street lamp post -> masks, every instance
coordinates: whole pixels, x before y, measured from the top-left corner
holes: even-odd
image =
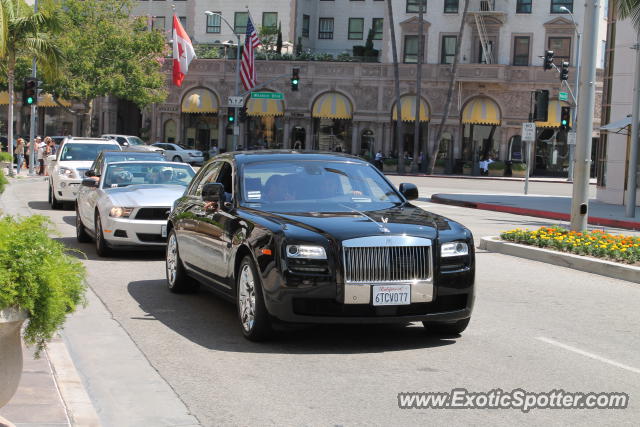
[[[236,33],[234,28],[221,14],[206,10],[204,13],[209,16],[217,16],[231,29],[232,33],[236,36],[237,40],[236,61],[235,86],[235,90],[234,95],[239,97],[239,84],[240,62],[240,42],[241,44],[240,34]],[[238,147],[239,130],[238,119],[238,107],[233,107],[234,112],[233,135],[233,151],[236,151]]]
[[[576,50],[576,58],[575,87],[574,100],[576,104],[572,114],[572,127],[576,130],[578,99],[579,95],[580,63],[581,59],[580,55],[581,43],[581,38],[582,34],[578,31],[578,26],[571,11],[567,7],[563,6],[559,9],[564,12],[568,13],[574,25],[575,32],[577,37]],[[573,182],[574,168],[574,160],[575,146],[570,144],[569,152],[568,180]]]

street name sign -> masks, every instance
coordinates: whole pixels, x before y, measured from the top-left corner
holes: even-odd
[[[243,97],[241,96],[229,96],[228,99],[227,106],[230,107],[243,107],[244,103]]]
[[[284,95],[283,93],[273,92],[252,92],[251,94],[251,98],[254,99],[267,99],[280,100],[284,100]]]
[[[575,145],[576,143],[576,132],[574,131],[569,131],[567,134],[567,144],[570,145]]]
[[[568,93],[566,92],[559,92],[559,97],[557,98],[561,101],[568,101]]]
[[[522,141],[533,142],[535,141],[536,127],[535,123],[533,122],[523,122],[522,125]]]

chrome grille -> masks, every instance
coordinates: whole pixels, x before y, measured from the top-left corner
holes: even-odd
[[[431,267],[430,240],[403,236],[391,236],[387,237],[376,237],[355,239],[343,242],[343,254],[345,277],[345,282],[351,284],[364,284],[386,282],[403,282],[426,281],[430,279]]]

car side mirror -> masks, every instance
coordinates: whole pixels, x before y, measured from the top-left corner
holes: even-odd
[[[90,178],[87,178],[82,180],[82,186],[93,188],[99,187],[98,186],[98,181],[95,180]]]
[[[410,183],[401,183],[399,186],[399,190],[407,200],[414,200],[418,198],[419,196],[418,190],[416,186],[414,184]]]
[[[84,175],[87,177],[92,177],[96,176],[95,171],[91,170],[89,170],[84,173]]]
[[[224,186],[220,183],[208,183],[203,186],[202,191],[202,200],[205,202],[216,202],[219,204],[225,202],[225,197]]]

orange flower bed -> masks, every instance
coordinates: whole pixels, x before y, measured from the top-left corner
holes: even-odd
[[[501,233],[501,238],[504,240],[567,252],[632,264],[640,263],[640,237],[607,234],[599,230],[595,230],[587,232],[575,232],[559,227],[542,227],[537,230],[515,229]]]

